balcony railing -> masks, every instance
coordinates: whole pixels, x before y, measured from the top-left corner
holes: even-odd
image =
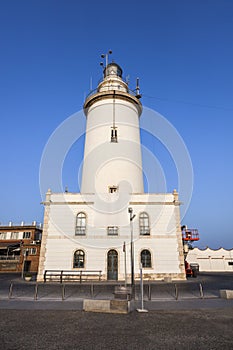
[[[20,260],[20,256],[18,255],[12,256],[14,255],[7,255],[9,256],[5,255],[0,255],[0,261],[13,261],[11,260],[15,261],[19,261]]]

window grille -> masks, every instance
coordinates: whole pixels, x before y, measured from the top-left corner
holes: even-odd
[[[149,215],[145,212],[144,212],[139,215],[139,223],[140,235],[150,235],[149,217]]]
[[[86,214],[82,212],[81,212],[77,214],[76,221],[75,235],[85,235],[86,233]]]
[[[73,263],[73,268],[84,268],[85,266],[85,254],[83,250],[76,250],[74,254]]]
[[[118,227],[116,226],[110,226],[106,229],[108,230],[108,235],[118,235]]]
[[[116,193],[118,191],[118,187],[113,185],[114,186],[109,186],[109,193]]]
[[[112,127],[111,130],[111,142],[113,143],[117,143],[118,142],[117,135],[117,128],[116,127]]]
[[[142,250],[141,255],[141,263],[143,268],[150,268],[151,266],[151,254],[149,250],[145,249],[146,250]]]

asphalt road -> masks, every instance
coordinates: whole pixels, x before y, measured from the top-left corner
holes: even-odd
[[[0,350],[26,350],[30,349],[43,350],[59,350],[94,349],[98,350],[125,349],[173,349],[218,350],[233,349],[233,307],[225,309],[185,310],[162,310],[141,314],[135,311],[127,315],[86,313],[82,311],[28,310],[1,310],[0,325]]]

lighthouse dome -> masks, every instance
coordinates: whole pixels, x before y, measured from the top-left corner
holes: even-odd
[[[122,70],[120,66],[118,64],[114,63],[111,63],[107,65],[104,70],[104,78],[113,76],[117,76],[121,78],[122,78]]]

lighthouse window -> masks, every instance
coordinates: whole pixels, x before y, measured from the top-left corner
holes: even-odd
[[[111,130],[111,142],[116,143],[118,142],[117,137],[117,131],[116,127],[112,127]]]
[[[73,268],[84,268],[85,262],[85,254],[83,250],[76,250],[74,254],[73,261]]]
[[[145,249],[141,251],[141,263],[143,268],[150,268],[151,266],[151,254],[149,250]]]
[[[118,227],[116,226],[110,226],[107,228],[108,234],[109,235],[118,235]]]
[[[109,193],[114,193],[118,191],[118,187],[116,186],[109,186]]]
[[[139,215],[139,223],[140,235],[150,235],[149,219],[149,215],[145,212],[144,212]]]
[[[76,221],[75,235],[85,235],[86,233],[86,214],[82,212],[81,212],[77,214]]]

